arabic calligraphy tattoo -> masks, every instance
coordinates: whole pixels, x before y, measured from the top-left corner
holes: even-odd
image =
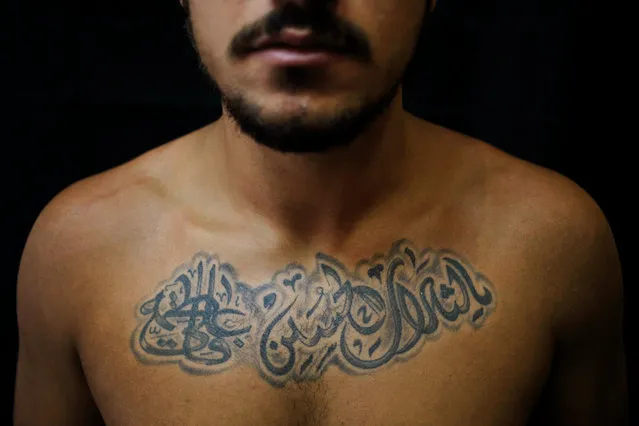
[[[242,283],[231,266],[212,255],[201,253],[175,271],[171,279],[161,284],[156,295],[140,305],[138,311],[140,322],[132,337],[132,349],[140,361],[147,363],[177,363],[184,370],[193,374],[209,374],[221,372],[238,363],[253,365],[268,382],[279,387],[289,381],[314,380],[332,364],[351,374],[369,373],[415,355],[426,341],[436,339],[444,329],[457,331],[464,323],[479,328],[497,305],[493,285],[459,256],[449,251],[428,249],[418,252],[409,241],[402,240],[395,244],[386,256],[379,255],[359,263],[354,273],[348,271],[339,261],[321,253],[316,255],[316,268],[308,274],[303,266],[292,264],[274,274],[271,282],[255,287]]]

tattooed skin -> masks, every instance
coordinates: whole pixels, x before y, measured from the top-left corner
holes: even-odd
[[[339,261],[321,253],[316,255],[316,268],[309,274],[301,265],[291,264],[275,274],[269,283],[254,287],[241,282],[230,264],[221,262],[216,256],[200,253],[176,270],[171,278],[161,284],[156,294],[138,307],[139,325],[132,337],[132,349],[140,361],[147,363],[175,363],[191,374],[219,373],[241,363],[253,365],[269,383],[280,387],[288,382],[318,379],[329,366],[334,365],[351,374],[369,373],[415,355],[426,341],[437,339],[443,329],[457,330],[466,322],[472,327],[479,328],[496,308],[495,291],[490,282],[458,256],[449,251],[429,249],[419,252],[406,240],[395,243],[386,256],[379,255],[359,263],[354,272],[348,271]]]

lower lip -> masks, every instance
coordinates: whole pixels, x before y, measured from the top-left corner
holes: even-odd
[[[280,66],[311,66],[324,65],[337,60],[343,56],[334,52],[318,50],[317,51],[309,50],[299,50],[283,48],[272,48],[254,52],[253,55],[270,64]]]

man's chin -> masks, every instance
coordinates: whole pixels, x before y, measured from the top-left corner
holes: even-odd
[[[279,110],[266,112],[264,107],[248,101],[243,96],[223,96],[222,100],[227,111],[237,124],[241,131],[252,138],[259,144],[283,153],[324,153],[339,148],[349,146],[363,133],[390,107],[398,92],[399,83],[375,101],[361,104],[356,107],[329,108],[332,110],[324,114],[306,107],[303,103],[291,104],[289,110],[285,105]]]
[[[302,119],[298,116],[293,116],[288,120],[277,119],[271,121],[254,117],[233,117],[242,132],[250,136],[256,143],[282,153],[295,153],[299,154],[320,153],[325,153],[338,148],[347,146],[353,143],[364,129],[358,129],[353,125],[340,121],[323,121],[311,122],[308,117]]]

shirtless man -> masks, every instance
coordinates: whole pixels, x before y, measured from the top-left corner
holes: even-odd
[[[614,241],[603,213],[585,192],[562,176],[510,156],[486,144],[413,117],[402,108],[400,81],[411,57],[427,8],[425,0],[237,0],[191,0],[187,7],[192,35],[203,65],[223,93],[224,114],[220,120],[112,170],[76,183],[61,193],[41,212],[25,247],[18,280],[20,346],[14,422],[19,425],[312,425],[569,425],[615,425],[624,423],[626,391],[621,325],[622,279]]]

